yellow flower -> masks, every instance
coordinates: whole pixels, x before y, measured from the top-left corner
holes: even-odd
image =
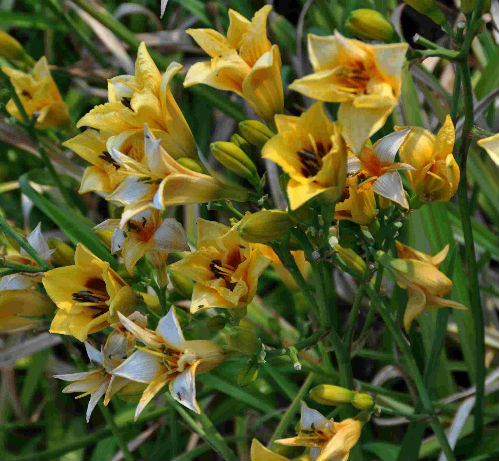
[[[317,197],[326,202],[335,202],[342,194],[345,182],[347,167],[347,151],[338,126],[333,122],[329,121],[322,103],[316,103],[299,117],[280,115],[275,117],[278,133],[267,142],[263,148],[262,155],[280,165],[290,178],[287,189],[291,209],[296,209],[311,199]]]
[[[121,219],[121,227],[134,216],[150,208],[162,210],[167,206],[195,203],[203,203],[224,198],[230,198],[234,200],[245,200],[247,195],[246,190],[238,187],[230,187],[205,174],[196,172],[185,167],[175,160],[161,147],[160,140],[155,138],[146,125],[144,129],[144,158],[141,163],[112,147],[109,152],[112,160],[126,177],[121,183],[107,198],[125,207]]]
[[[104,329],[109,325],[117,321],[116,312],[130,313],[136,301],[136,297],[133,291],[115,271],[111,269],[109,263],[103,261],[98,258],[82,245],[78,244],[75,255],[75,265],[53,269],[45,273],[42,281],[47,293],[57,306],[58,310],[52,322],[50,332],[71,335],[81,341],[85,341],[88,335]]]
[[[486,151],[495,164],[499,166],[499,132],[498,134],[482,139],[478,141],[478,145]]]
[[[343,195],[340,200],[336,205],[335,210],[335,215],[336,219],[342,219],[351,221],[360,225],[368,225],[376,218],[378,211],[373,189],[370,183],[359,186],[358,181],[357,175],[347,178],[346,185]]]
[[[226,308],[234,308],[246,306],[253,298],[256,292],[258,279],[270,261],[257,250],[254,244],[248,243],[240,238],[237,226],[230,228],[219,223],[198,219],[198,246],[196,251],[183,259],[169,266],[171,270],[179,272],[195,281],[190,309],[192,313],[202,310],[215,307]]]
[[[424,201],[449,201],[457,190],[460,178],[460,170],[452,154],[455,140],[455,132],[451,117],[447,116],[444,124],[436,136],[421,127],[413,127],[400,148],[400,157],[402,161],[413,166],[415,170],[405,172],[415,193]]]
[[[308,38],[309,57],[315,73],[294,81],[289,88],[317,100],[340,103],[338,114],[338,121],[342,127],[342,133],[347,143],[354,153],[360,152],[366,140],[383,126],[387,118],[398,103],[401,90],[401,79],[403,62],[408,45],[404,43],[381,45],[371,45],[352,39],[346,38],[337,32],[332,36],[323,37],[310,34]]]
[[[179,222],[174,219],[168,218],[161,221],[161,212],[157,210],[146,210],[127,221],[123,229],[119,227],[120,219],[109,219],[96,226],[96,229],[113,229],[111,244],[111,250],[113,254],[121,251],[127,271],[132,274],[135,266],[139,259],[148,253],[155,266],[160,286],[165,286],[168,281],[165,263],[169,252],[176,251],[189,251],[189,247],[184,230]]]
[[[114,394],[122,392],[126,392],[128,387],[133,383],[131,380],[112,374],[113,370],[125,361],[126,357],[130,355],[135,345],[135,338],[125,330],[122,329],[117,325],[115,329],[110,333],[104,346],[100,352],[89,343],[85,342],[85,349],[90,360],[98,367],[88,371],[68,374],[54,375],[54,377],[60,379],[72,382],[63,389],[63,393],[82,392],[77,398],[84,397],[90,395],[89,403],[87,407],[86,418],[88,424],[92,412],[99,401],[104,395],[104,405],[107,405]],[[136,323],[142,326],[146,325],[147,319],[139,313],[136,312],[129,317],[134,319]]]
[[[70,120],[69,111],[59,92],[57,87],[50,73],[46,57],[42,57],[34,66],[31,72],[27,73],[11,68],[3,67],[2,70],[9,78],[28,116],[31,117],[36,116],[37,119],[35,127],[39,128],[56,128],[66,125]],[[23,120],[21,115],[14,101],[11,99],[7,104],[6,108],[9,113],[18,120]]]
[[[267,37],[266,26],[267,18],[272,8],[269,4],[256,12],[251,22],[234,10],[229,9],[230,24],[226,37],[212,29],[188,29],[187,32],[207,54],[211,57],[210,61],[196,63],[189,69],[183,86],[187,87],[202,83],[218,89],[232,91],[244,98],[258,115],[268,123],[272,123],[274,114],[282,112],[284,104],[281,77],[281,58],[278,45],[272,45]]]
[[[289,459],[270,450],[260,443],[257,439],[253,439],[252,441],[250,453],[251,461],[289,461]]]
[[[200,413],[200,409],[196,400],[195,375],[209,371],[219,365],[223,360],[223,351],[217,344],[212,341],[199,340],[185,341],[174,307],[173,305],[167,315],[160,320],[155,331],[144,328],[123,315],[119,313],[120,320],[125,328],[134,335],[136,339],[146,346],[141,347],[111,373],[134,381],[148,384],[138,404],[135,415],[136,419],[157,393],[167,384],[173,398],[191,410]]]
[[[358,156],[350,155],[348,161],[348,174],[357,176],[360,181],[362,186],[372,187],[373,191],[382,197],[395,202],[404,208],[408,208],[409,206],[398,170],[414,170],[413,166],[407,163],[396,163],[395,159],[397,152],[409,132],[408,128],[390,134],[377,141],[372,147],[368,142]]]
[[[460,309],[467,309],[464,305],[444,298],[452,289],[452,281],[437,269],[445,259],[449,250],[448,244],[444,249],[434,256],[428,255],[396,241],[398,258],[393,258],[382,252],[378,252],[379,262],[386,266],[394,272],[397,282],[400,287],[408,290],[408,301],[403,319],[404,327],[408,332],[415,317],[421,314],[427,309],[443,307],[448,307]]]
[[[350,451],[360,438],[362,427],[362,423],[355,419],[349,418],[337,423],[332,419],[328,420],[320,413],[317,410],[311,409],[302,401],[302,408],[299,432],[296,437],[284,439],[276,440],[276,443],[291,446],[302,446],[311,448],[311,457],[319,461],[334,461],[339,460],[344,461],[348,460]]]

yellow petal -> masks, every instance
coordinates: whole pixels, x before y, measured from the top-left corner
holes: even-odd
[[[289,197],[290,204],[290,208],[293,210],[299,207],[305,203],[318,195],[327,191],[327,188],[318,185],[314,183],[308,183],[304,184],[293,179],[291,179],[288,184],[287,192]],[[338,189],[338,195],[340,195],[343,189]]]
[[[339,63],[339,51],[336,36],[319,36],[312,34],[308,34],[308,50],[309,58],[315,72],[334,69]]]
[[[161,75],[159,71],[147,50],[145,43],[141,42],[138,49],[137,58],[135,64],[135,74],[136,82],[139,87],[148,87],[152,92],[156,94],[158,93],[161,80]]]
[[[352,95],[342,90],[336,86],[337,78],[337,71],[334,69],[331,70],[327,69],[310,74],[294,81],[287,87],[291,90],[296,91],[310,98],[326,102],[342,102],[352,100]]]
[[[455,132],[451,117],[447,114],[444,124],[437,135],[435,140],[433,152],[433,158],[440,159],[446,159],[448,155],[452,155],[453,150],[455,141]]]
[[[335,423],[336,434],[329,441],[325,446],[318,457],[316,461],[332,461],[338,459],[347,459],[351,449],[356,445],[360,437],[362,428],[362,423],[357,420],[349,418],[339,423]]]
[[[401,90],[401,85],[402,69],[408,47],[408,43],[399,43],[395,44],[377,45],[372,47],[374,52],[374,58],[376,63],[377,69],[383,77],[385,81],[387,81],[393,89],[395,98],[399,97]]]
[[[107,162],[102,158],[103,152],[107,152],[106,143],[108,137],[100,132],[92,129],[88,129],[74,137],[64,142],[63,145],[73,151],[88,162],[94,165],[103,165]]]
[[[246,19],[246,18],[236,11],[232,9],[229,9],[229,18],[230,22],[229,27],[227,33],[227,39],[229,42],[231,47],[238,50],[241,46],[243,39],[245,35],[248,31],[252,23]]]
[[[250,67],[254,66],[261,56],[268,52],[271,48],[271,44],[267,37],[266,26],[267,19],[272,9],[272,5],[266,5],[257,11],[252,19],[250,26],[242,37],[242,42],[240,48],[239,53],[242,58]]]
[[[410,133],[408,134],[399,150],[400,156],[400,160],[413,166],[417,171],[430,162],[433,154],[433,148],[435,141],[435,136],[426,129],[418,127],[411,127]]]
[[[220,33],[212,29],[203,29],[199,28],[197,29],[187,29],[186,33],[192,37],[195,41],[203,50],[206,53],[211,57],[216,57],[229,52],[233,48],[227,39]]]
[[[494,162],[495,164],[499,166],[499,132],[498,134],[482,139],[478,141],[478,145],[484,149],[488,153],[490,157]]]
[[[95,166],[86,167],[80,184],[79,193],[82,194],[93,191],[97,191],[107,193],[112,192],[113,188],[112,184],[109,177],[103,168]]]
[[[250,454],[251,458],[251,461],[288,461],[288,458],[285,457],[271,451],[261,444],[257,439],[253,439],[252,441]]]

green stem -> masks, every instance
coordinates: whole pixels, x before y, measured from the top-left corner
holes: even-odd
[[[299,406],[301,401],[304,397],[307,392],[313,381],[314,377],[313,373],[310,373],[302,385],[296,396],[289,406],[279,423],[274,432],[269,442],[268,446],[270,447],[275,444],[273,443],[282,437],[294,418]]]
[[[129,450],[126,441],[123,439],[122,434],[119,429],[115,423],[110,411],[104,404],[101,400],[98,404],[101,412],[106,422],[110,428],[117,443],[123,454],[123,458],[127,461],[133,461],[134,459],[133,455]]]
[[[358,288],[349,316],[347,324],[346,332],[344,338],[344,342],[349,352],[351,352],[351,346],[353,334],[361,303],[364,294],[365,288],[363,283]]]
[[[315,345],[321,340],[323,336],[329,334],[329,329],[323,328],[318,331],[307,338],[301,341],[299,341],[293,346],[267,351],[265,358],[270,359],[281,356],[289,354],[291,347],[299,351],[303,350]]]
[[[52,269],[52,266],[44,260],[34,248],[30,245],[28,241],[15,231],[7,222],[4,217],[0,215],[0,231],[4,232],[8,236],[13,240],[31,256],[39,265],[44,271]]]
[[[15,270],[15,272],[23,272],[36,273],[44,271],[45,270],[40,267],[21,264],[11,261],[3,259],[0,256],[0,267],[3,267]],[[45,269],[48,270],[50,269]]]
[[[382,318],[402,354],[403,359],[407,368],[408,374],[414,381],[424,409],[430,416],[435,414],[433,405],[416,362],[412,354],[407,340],[402,334],[397,326],[384,302],[373,288],[368,285],[367,289],[371,302],[375,303],[377,310]],[[429,422],[448,461],[455,461],[456,458],[450,445],[444,430],[438,418],[435,418]]]

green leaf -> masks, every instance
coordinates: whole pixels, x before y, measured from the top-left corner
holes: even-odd
[[[211,27],[212,25],[211,21],[206,14],[205,7],[204,3],[199,0],[174,0],[174,2],[178,4],[183,8],[191,13],[195,16],[205,25]]]

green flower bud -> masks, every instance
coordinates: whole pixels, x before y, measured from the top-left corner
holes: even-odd
[[[374,404],[374,400],[371,395],[370,395],[366,393],[358,393],[356,392],[351,402],[351,403],[356,409],[363,410],[368,410],[373,408]]]
[[[179,163],[186,168],[199,173],[203,173],[203,170],[201,166],[198,162],[191,158],[185,157],[184,157],[177,159],[178,164]]]
[[[253,363],[249,363],[242,368],[238,374],[237,379],[237,384],[242,387],[247,386],[254,382],[257,379],[259,371],[257,366]]]
[[[252,150],[252,147],[250,143],[244,138],[240,135],[236,133],[231,136],[230,141],[242,149],[246,154],[250,155]]]
[[[310,397],[315,401],[322,404],[329,405],[337,405],[347,403],[351,403],[355,396],[355,392],[345,388],[333,385],[323,384],[324,385],[319,385],[310,390],[309,393]]]
[[[272,137],[276,134],[271,130],[264,124],[256,120],[246,120],[239,123],[239,129],[243,137],[251,144],[258,148],[262,148],[265,143]]]
[[[266,243],[272,240],[278,240],[291,228],[296,224],[286,211],[276,210],[263,210],[252,214],[247,214],[242,220],[239,227],[239,233],[242,238],[248,242],[261,243]]]
[[[364,260],[353,250],[350,248],[342,247],[341,245],[337,244],[334,248],[338,255],[341,260],[351,269],[355,271],[358,275],[363,275],[366,269],[366,265]]]
[[[222,165],[239,176],[247,179],[250,183],[254,184],[259,182],[258,172],[255,165],[244,151],[234,143],[218,141],[211,144],[210,148],[213,155]]]
[[[169,272],[169,277],[175,291],[181,296],[186,299],[190,299],[192,297],[192,293],[194,284],[193,284],[192,280],[177,272]]]
[[[345,24],[346,29],[352,34],[357,37],[364,40],[375,40],[385,42],[391,42],[396,36],[394,28],[385,18],[380,12],[369,9],[358,9],[351,12]]]
[[[446,22],[445,14],[439,9],[435,0],[404,0],[404,2],[420,13],[428,17],[437,24],[441,25]]]

